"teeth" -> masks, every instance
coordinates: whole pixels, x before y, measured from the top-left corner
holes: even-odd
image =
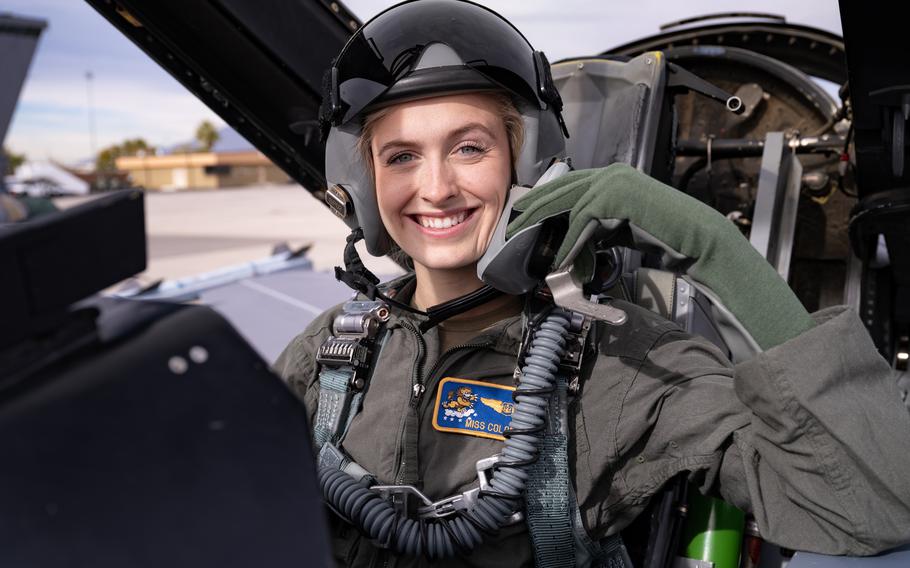
[[[419,216],[418,218],[421,225],[426,228],[441,229],[445,229],[459,224],[463,222],[467,215],[465,211],[453,216],[443,218],[437,217],[427,217]]]

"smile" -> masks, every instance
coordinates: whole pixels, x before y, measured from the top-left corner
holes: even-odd
[[[451,238],[456,236],[469,229],[473,225],[471,222],[476,216],[477,208],[467,208],[461,210],[432,215],[416,214],[407,215],[415,224],[420,232],[427,236],[438,238]]]
[[[463,222],[470,213],[467,211],[462,211],[453,215],[444,217],[433,217],[418,215],[414,216],[418,223],[425,228],[432,229],[447,229],[457,225]]]

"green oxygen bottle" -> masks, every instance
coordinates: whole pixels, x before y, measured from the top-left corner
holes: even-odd
[[[682,537],[681,546],[684,557],[712,562],[715,568],[738,568],[745,516],[742,511],[720,499],[703,496],[695,488],[690,488],[688,500],[687,515]]]

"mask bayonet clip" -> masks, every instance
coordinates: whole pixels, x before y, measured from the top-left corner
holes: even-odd
[[[628,317],[625,311],[610,305],[593,302],[585,298],[582,285],[575,277],[572,272],[572,264],[547,275],[545,280],[550,290],[555,304],[565,309],[580,313],[605,322],[611,325],[621,325],[625,323]]]

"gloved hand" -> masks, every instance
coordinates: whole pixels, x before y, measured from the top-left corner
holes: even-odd
[[[508,225],[507,237],[551,217],[569,213],[569,228],[555,259],[555,267],[559,267],[567,260],[574,260],[593,238],[627,227],[632,243],[622,243],[644,251],[662,253],[665,266],[686,273],[699,289],[728,310],[763,351],[784,342],[813,327],[814,322],[788,286],[766,260],[754,249],[733,224],[712,208],[624,164],[613,164],[606,168],[571,172],[536,188],[516,202],[514,209],[523,212]]]

